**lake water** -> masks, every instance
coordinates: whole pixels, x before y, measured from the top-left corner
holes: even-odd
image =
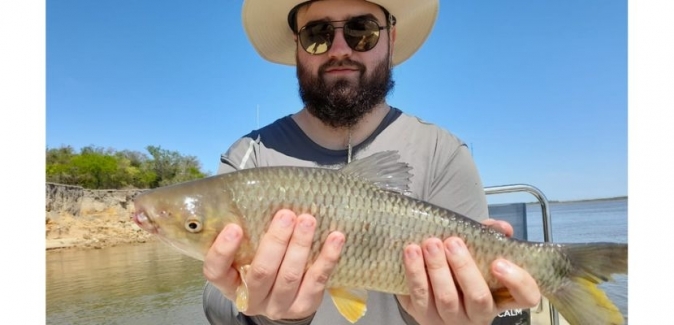
[[[201,294],[205,281],[201,273],[202,262],[179,254],[165,244],[156,242],[149,242],[144,244],[113,247],[100,250],[70,250],[47,252],[46,313],[46,324],[53,324],[208,324],[201,309]]]
[[[182,255],[163,243],[150,242],[145,244],[114,247],[98,250],[80,251],[76,250],[48,251],[46,255],[46,324],[177,324],[209,324],[202,313],[201,294],[205,281],[201,272],[202,262]],[[627,199],[616,200],[558,203],[551,204],[553,235],[554,242],[586,242],[604,241],[627,242]],[[602,285],[610,297],[627,317],[627,276],[616,276],[616,282]],[[536,204],[527,205],[529,240],[543,241],[540,207]]]
[[[628,199],[615,199],[615,200],[554,203],[550,206],[550,212],[552,216],[553,241],[560,243],[568,242],[572,243],[581,242],[613,242],[628,243]],[[599,285],[618,307],[627,319],[628,313],[628,275],[614,275],[614,282],[609,282]],[[530,241],[543,241],[543,229],[540,204],[529,204],[527,207],[528,235]]]

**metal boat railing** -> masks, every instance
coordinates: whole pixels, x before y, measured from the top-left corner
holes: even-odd
[[[541,206],[542,218],[543,223],[544,241],[547,242],[552,242],[552,234],[551,215],[548,201],[544,194],[536,187],[526,184],[513,184],[509,185],[484,187],[485,194],[490,195],[497,194],[514,193],[525,192],[533,195],[538,201]],[[550,320],[552,325],[559,325],[558,313],[549,302]]]

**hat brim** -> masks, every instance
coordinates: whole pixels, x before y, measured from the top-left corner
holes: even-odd
[[[254,48],[265,59],[272,62],[292,66],[296,65],[295,52],[296,46],[293,40],[293,34],[287,22],[287,15],[293,7],[307,0],[244,0],[242,11],[242,22],[247,35]],[[398,65],[411,57],[423,44],[429,35],[436,20],[439,6],[439,0],[367,0],[385,8],[396,17],[396,37],[392,61],[394,65]]]

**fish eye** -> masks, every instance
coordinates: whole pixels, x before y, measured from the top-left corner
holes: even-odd
[[[186,220],[185,225],[185,229],[190,232],[193,233],[197,233],[201,231],[203,227],[201,221],[195,218],[190,218]]]

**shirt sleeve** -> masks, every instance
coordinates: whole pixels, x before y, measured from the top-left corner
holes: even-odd
[[[220,162],[218,170],[218,174],[226,173],[238,170],[249,168],[257,167],[258,163],[257,162],[260,148],[259,137],[255,138],[246,136],[236,141],[220,158]]]
[[[399,312],[403,321],[408,325],[419,325],[419,323],[403,308],[398,299],[397,296],[394,296]]]
[[[481,179],[479,175],[477,167],[468,148],[463,142],[458,145],[454,144],[455,150],[438,150],[434,158],[434,167],[430,192],[427,200],[432,203],[441,206],[477,221],[482,221],[488,218],[488,207],[486,197]],[[446,148],[452,146],[442,142],[449,141],[441,138],[437,146]],[[450,141],[457,141],[455,138]]]

